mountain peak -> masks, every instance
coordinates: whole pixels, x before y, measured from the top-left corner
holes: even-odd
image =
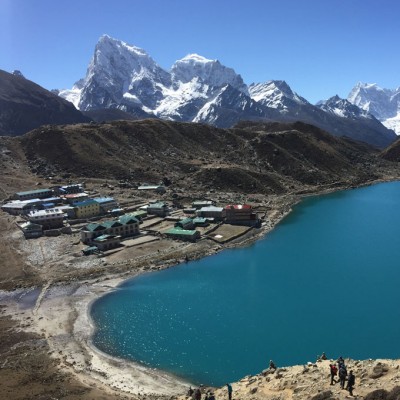
[[[289,85],[283,80],[271,80],[263,83],[254,83],[249,86],[249,91],[251,96],[254,100],[259,102],[266,106],[277,109],[283,110],[288,107],[289,103],[294,102],[300,104],[309,104],[305,99],[293,92]]]
[[[144,50],[138,47],[128,44],[125,42],[118,39],[113,38],[107,34],[103,34],[99,39],[96,45],[95,50],[95,54],[97,50],[98,51],[106,51],[112,49],[121,52],[127,51],[128,52],[140,56],[150,57]]]
[[[194,53],[187,55],[179,61],[184,62],[206,63],[213,62],[219,62],[218,60],[214,60],[208,59],[198,54]]]
[[[348,100],[359,107],[373,115],[379,120],[392,129],[395,129],[397,133],[400,133],[400,109],[400,89],[394,89],[394,90],[382,88],[375,83],[366,83],[358,82],[351,91],[348,96]],[[390,121],[388,125],[384,121],[395,119],[395,121]]]
[[[211,60],[197,54],[190,54],[175,62],[171,69],[171,72],[173,81],[177,81],[185,83],[192,81],[195,78],[204,84],[210,87],[221,87],[228,84],[247,94],[247,88],[243,81],[242,77],[231,68],[224,66],[217,60]]]
[[[347,99],[343,99],[336,95],[323,102],[317,106],[326,112],[337,116],[343,118],[353,119],[366,118],[370,119],[374,117],[366,111],[351,103]]]

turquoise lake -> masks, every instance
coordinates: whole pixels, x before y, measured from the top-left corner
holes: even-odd
[[[218,254],[166,270],[148,274],[127,281],[115,291],[100,298],[93,305],[91,314],[96,326],[93,342],[99,349],[112,355],[132,360],[170,372],[195,384],[200,383],[219,386],[265,369],[272,358],[278,366],[301,364],[312,361],[324,351],[328,357],[336,358],[340,356],[357,359],[378,358],[400,358],[400,182],[393,182],[306,199],[267,236],[248,247],[223,251]]]

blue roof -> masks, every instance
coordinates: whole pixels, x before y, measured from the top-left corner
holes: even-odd
[[[75,202],[74,204],[75,208],[76,206],[80,207],[78,206],[83,206],[93,204],[98,204],[95,200],[91,199],[89,199],[79,202]]]

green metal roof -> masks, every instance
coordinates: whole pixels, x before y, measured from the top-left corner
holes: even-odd
[[[193,230],[186,230],[179,227],[174,227],[165,232],[166,234],[170,234],[186,236],[190,236],[194,235],[199,231]]]
[[[90,231],[94,231],[100,227],[102,227],[102,225],[97,223],[91,223],[85,226],[85,230]]]
[[[130,216],[135,217],[140,216],[138,217],[142,216],[146,216],[147,214],[148,213],[144,210],[140,210],[132,212],[131,212],[127,214],[124,215],[126,216]]]
[[[118,220],[115,220],[111,221],[106,221],[101,224],[103,226],[106,228],[116,227],[117,226],[121,226],[122,224]]]
[[[189,217],[182,219],[178,221],[179,223],[184,224],[193,223],[193,219]]]
[[[125,225],[131,223],[131,222],[138,223],[140,222],[134,217],[130,215],[124,215],[119,217],[119,221],[120,223]]]
[[[207,219],[202,217],[197,217],[193,219],[193,222],[194,224],[199,223],[203,223],[207,222]]]

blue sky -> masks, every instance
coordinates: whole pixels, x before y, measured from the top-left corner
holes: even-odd
[[[283,79],[299,94],[312,102],[335,95],[346,97],[351,89],[358,81],[376,83],[382,87],[393,88],[400,86],[400,22],[400,1],[396,0],[144,0],[0,0],[0,68],[9,71],[19,68],[25,76],[48,89],[72,87],[75,81],[84,76],[98,38],[104,33],[144,49],[162,67],[168,70],[175,61],[190,53],[197,53],[212,59],[218,59],[241,75],[246,83],[266,81],[272,79]]]

